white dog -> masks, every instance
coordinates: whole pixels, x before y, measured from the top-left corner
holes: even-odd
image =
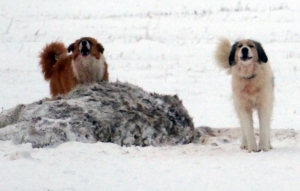
[[[242,134],[241,149],[246,149],[250,152],[267,151],[272,149],[270,141],[270,126],[273,107],[274,95],[274,80],[273,73],[264,50],[260,43],[249,39],[239,41],[231,45],[228,39],[221,39],[217,47],[216,54],[216,60],[219,66],[228,70],[229,74],[232,74],[232,86],[234,105],[240,122]],[[260,131],[258,148],[256,144],[253,123],[253,110],[257,110],[258,114]]]

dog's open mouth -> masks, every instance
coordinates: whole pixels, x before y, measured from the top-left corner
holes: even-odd
[[[82,48],[81,51],[80,51],[82,56],[88,56],[90,53],[90,51],[86,46]]]
[[[244,61],[251,60],[252,58],[253,57],[244,56],[240,58],[243,62]]]

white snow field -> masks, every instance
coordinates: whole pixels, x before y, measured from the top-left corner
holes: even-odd
[[[0,111],[11,108],[21,103],[27,104],[49,96],[49,85],[44,80],[38,65],[38,54],[46,43],[61,40],[67,45],[84,36],[92,36],[99,40],[105,48],[105,54],[109,67],[111,81],[126,81],[139,86],[148,91],[166,94],[178,94],[194,120],[196,127],[204,125],[220,129],[220,136],[209,139],[204,145],[191,144],[187,145],[156,147],[123,147],[108,143],[87,144],[76,142],[65,143],[55,148],[35,149],[29,144],[16,145],[11,141],[0,141],[0,191],[80,191],[97,191],[101,190],[114,191],[141,190],[145,191],[162,190],[178,191],[201,190],[279,190],[300,190],[300,101],[300,9],[299,2],[295,0],[209,0],[187,0],[183,1],[171,0],[99,0],[72,1],[68,0],[47,1],[33,0],[0,0]],[[275,101],[272,122],[272,142],[274,149],[268,152],[250,153],[239,148],[238,120],[232,105],[230,77],[217,67],[213,55],[219,37],[226,37],[233,41],[244,38],[250,38],[261,42],[268,56],[275,75]],[[255,127],[258,128],[258,121],[255,117]]]

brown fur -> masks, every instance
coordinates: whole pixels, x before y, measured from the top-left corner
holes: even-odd
[[[232,86],[234,105],[240,121],[242,132],[242,141],[241,148],[246,149],[250,152],[254,151],[255,152],[262,150],[267,151],[272,148],[270,141],[270,124],[273,107],[274,94],[273,87],[273,74],[267,57],[260,43],[255,41],[246,39],[237,42],[231,46],[229,41],[226,39],[221,39],[217,47],[216,55],[216,60],[219,66],[227,70],[229,74],[232,74]],[[259,146],[257,147],[255,140],[253,126],[253,109],[258,111],[260,129]],[[242,48],[247,49],[248,53],[247,59],[243,60]]]
[[[81,84],[93,83],[97,81],[108,81],[109,79],[108,71],[107,69],[108,67],[103,54],[104,50],[103,46],[95,39],[90,37],[86,37],[77,40],[73,43],[66,49],[63,43],[59,42],[53,42],[45,46],[43,50],[39,55],[40,59],[40,63],[45,80],[50,81],[50,92],[53,98],[57,96],[57,95],[69,93],[76,85]],[[79,49],[81,41],[86,41],[90,42],[90,52],[88,56],[82,56]],[[67,51],[72,53],[71,55],[67,55]]]

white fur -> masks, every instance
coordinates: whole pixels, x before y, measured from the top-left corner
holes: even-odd
[[[258,63],[257,52],[255,48],[246,47],[248,48],[249,54],[247,54],[253,58],[244,62],[240,59],[241,55],[240,51],[236,51],[235,63],[236,64],[230,67],[228,59],[231,51],[231,47],[227,39],[222,39],[218,45],[216,53],[216,58],[218,65],[225,69],[229,70],[232,75],[232,86],[234,105],[240,122],[242,135],[241,144],[241,149],[246,149],[250,152],[256,152],[261,150],[266,151],[270,150],[272,147],[270,141],[270,126],[273,107],[274,96],[273,85],[273,74],[269,63]],[[260,131],[259,140],[259,145],[257,146],[254,133],[253,120],[253,110],[257,110],[258,114]],[[255,75],[255,77],[250,79],[246,79],[251,75]]]
[[[85,57],[81,55],[77,55],[79,56],[74,60],[72,60],[72,67],[75,75],[79,83],[91,83],[95,82],[100,81],[103,79],[105,72],[105,59],[104,55],[101,55],[100,59],[96,59],[95,57],[90,54],[91,55],[89,55]],[[99,72],[94,72],[97,71]]]

